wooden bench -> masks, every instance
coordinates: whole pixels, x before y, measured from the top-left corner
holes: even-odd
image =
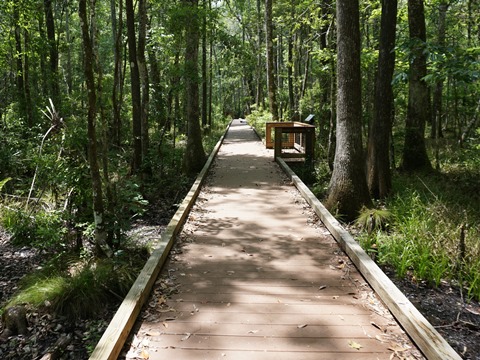
[[[274,157],[275,161],[279,157],[286,159],[298,159],[303,160],[306,162],[312,162],[314,158],[315,130],[316,126],[300,122],[268,122],[266,125],[266,148],[274,148]],[[296,152],[283,152],[282,149],[294,149]],[[313,119],[313,115],[311,115],[306,119],[310,120]],[[274,138],[272,141],[272,129],[274,132]]]

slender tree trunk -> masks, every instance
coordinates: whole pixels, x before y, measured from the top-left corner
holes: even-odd
[[[308,82],[310,66],[310,53],[308,49],[306,51],[305,57],[306,57],[305,61],[303,77],[301,90],[300,95],[300,100],[303,98],[306,92]]]
[[[112,27],[113,50],[114,56],[114,74],[112,92],[113,121],[112,126],[112,141],[116,146],[120,146],[122,141],[121,137],[122,119],[121,121],[122,92],[121,88],[122,88],[123,77],[122,70],[122,52],[123,46],[122,42],[123,26],[123,0],[119,0],[118,13],[118,21],[117,19],[116,0],[110,0]]]
[[[157,58],[156,53],[153,47],[149,46],[147,52],[149,60],[150,70],[150,75],[153,95],[152,100],[152,111],[156,119],[159,129],[166,129],[165,127],[167,124],[167,119],[165,107],[165,103],[162,84],[161,80],[161,76]]]
[[[408,171],[413,171],[423,169],[431,169],[431,164],[427,154],[425,140],[425,127],[426,123],[429,118],[429,101],[428,88],[426,83],[423,79],[427,75],[426,54],[425,50],[426,42],[426,31],[423,0],[408,0],[408,11],[409,29],[412,46],[411,52],[412,59],[410,63],[409,76],[409,95],[407,115],[405,131],[405,138],[402,163],[402,169]]]
[[[211,130],[213,123],[212,124],[213,102],[213,33],[210,26],[209,35],[210,40],[209,43],[209,73],[208,77],[209,79],[208,102],[208,126]],[[212,0],[208,0],[210,13],[212,9]]]
[[[141,169],[143,162],[142,128],[141,94],[140,75],[137,58],[137,51],[135,25],[135,16],[133,4],[133,0],[126,0],[125,4],[126,8],[127,30],[130,70],[131,87],[132,107],[133,151],[132,172],[137,173]]]
[[[391,192],[391,170],[389,152],[390,147],[389,144],[394,115],[393,91],[391,85],[395,63],[395,44],[397,9],[397,0],[382,0],[382,7],[380,37],[378,66],[377,70],[374,99],[374,112],[372,122],[369,128],[367,167],[367,179],[370,193],[374,198],[378,199],[386,197]]]
[[[202,7],[203,5],[202,28],[202,66],[201,70],[202,74],[202,92],[201,121],[203,127],[206,128],[208,121],[208,107],[207,109],[208,101],[208,94],[207,92],[208,88],[207,83],[208,85],[207,71],[208,67],[207,58],[207,0],[203,0]]]
[[[436,138],[443,137],[442,130],[443,104],[442,98],[443,96],[443,90],[444,80],[439,78],[435,85],[433,97],[433,112],[431,122],[432,122],[431,133],[431,138]],[[445,46],[446,26],[446,14],[448,10],[449,4],[448,2],[441,2],[438,6],[438,36],[437,40],[439,48],[443,51]]]
[[[295,99],[294,92],[294,79],[293,68],[294,60],[293,56],[294,42],[294,29],[289,29],[287,56],[288,63],[287,66],[287,77],[288,93],[290,116],[293,120],[297,112],[296,109]],[[290,15],[293,20],[295,13],[295,5],[292,1],[290,4]]]
[[[98,156],[97,149],[96,124],[96,90],[93,65],[95,62],[95,58],[92,43],[92,37],[89,31],[89,26],[87,18],[87,11],[86,0],[79,0],[79,15],[81,24],[84,56],[84,71],[88,97],[88,157],[92,184],[93,196],[93,206],[95,225],[95,239],[96,249],[98,253],[112,257],[113,253],[110,247],[107,243],[107,233],[105,225],[105,216],[101,176],[97,160]]]
[[[200,171],[205,163],[206,157],[202,142],[202,137],[200,125],[199,92],[198,60],[199,46],[199,36],[200,24],[198,10],[198,0],[183,0],[185,5],[188,16],[188,21],[186,25],[185,71],[186,110],[187,130],[187,142],[184,160],[184,169],[187,174],[192,175]]]
[[[267,67],[267,78],[268,94],[270,110],[272,114],[272,121],[279,121],[277,98],[276,100],[276,89],[274,61],[273,31],[273,24],[272,20],[273,14],[273,0],[265,0],[265,16],[266,38]]]
[[[327,153],[327,159],[330,171],[333,171],[334,167],[335,156],[336,142],[336,111],[337,101],[336,84],[335,80],[336,78],[335,65],[333,61],[331,61],[330,68],[331,77],[330,84],[330,109],[329,126],[328,136]]]
[[[13,11],[13,18],[15,25],[14,33],[15,41],[16,79],[16,87],[18,100],[21,106],[21,110],[25,108],[24,78],[23,58],[22,39],[21,35],[22,31],[20,22],[19,9],[20,4],[15,4]],[[29,128],[34,125],[31,122],[27,122]]]
[[[55,35],[55,25],[53,12],[52,5],[52,0],[44,0],[44,4],[45,18],[47,33],[48,45],[49,52],[50,74],[49,78],[50,86],[50,96],[55,104],[57,109],[61,108],[60,107],[61,100],[59,96],[59,90],[58,67],[58,59],[59,59]]]
[[[25,103],[24,103],[27,120],[27,124],[34,124],[34,116],[32,100],[32,94],[30,76],[31,72],[30,71],[30,59],[29,55],[30,39],[29,33],[26,28],[24,31],[24,47],[25,51],[24,60],[24,74],[23,78],[24,86],[23,84],[24,92],[24,97]]]
[[[73,82],[72,59],[72,39],[70,27],[70,10],[67,5],[65,8],[65,25],[67,53],[67,65],[66,74],[67,92],[70,96],[73,86]]]
[[[149,77],[146,58],[147,24],[148,24],[147,7],[147,0],[139,0],[139,28],[138,45],[137,58],[139,71],[141,90],[141,128],[142,158],[145,157],[148,152],[149,144],[149,104],[150,100]]]
[[[255,100],[257,105],[257,109],[261,107],[262,108],[264,107],[263,86],[263,81],[262,83],[263,78],[262,73],[263,75],[263,71],[262,50],[261,52],[263,40],[262,33],[262,26],[261,5],[261,1],[257,0],[256,5],[257,3],[257,27],[258,25],[257,32],[257,60],[256,93]]]
[[[287,56],[288,58],[287,73],[288,81],[287,79],[288,91],[289,106],[290,114],[290,118],[294,118],[296,113],[296,109],[294,92],[294,88],[293,57],[293,43],[294,39],[293,34],[290,34],[288,41],[288,52]]]
[[[320,107],[325,110],[321,111],[318,123],[321,129],[325,127],[328,129],[327,147],[327,158],[330,170],[333,170],[333,166],[335,147],[335,117],[336,119],[335,109],[336,105],[335,100],[336,89],[335,80],[335,70],[334,61],[332,56],[327,56],[321,63],[322,67],[330,69],[327,71],[322,71],[320,77],[320,87],[321,91],[320,102]],[[333,21],[331,0],[324,0],[321,4],[321,11],[320,15],[324,25],[322,26],[320,36],[320,49],[328,54],[334,43],[332,34],[334,32],[329,30]]]
[[[337,69],[337,92],[338,96],[337,105],[336,146],[334,167],[330,184],[326,206],[345,217],[349,221],[355,219],[361,207],[371,205],[365,174],[361,127],[362,127],[360,54],[359,0],[337,0],[336,6],[337,12],[337,52],[338,56]]]

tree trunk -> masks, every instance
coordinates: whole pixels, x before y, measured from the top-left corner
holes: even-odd
[[[89,31],[89,26],[87,18],[87,11],[86,0],[79,0],[79,14],[81,25],[83,43],[84,59],[84,71],[88,97],[88,157],[92,184],[93,196],[93,207],[95,226],[95,242],[97,253],[112,257],[113,253],[110,247],[107,243],[107,233],[105,225],[105,215],[103,198],[102,183],[99,167],[97,160],[98,159],[96,129],[96,90],[93,66],[95,60],[92,42],[92,38]]]
[[[67,54],[66,53],[67,58],[66,75],[67,93],[71,96],[73,85],[73,80],[72,57],[72,38],[70,28],[70,9],[67,5],[65,8],[65,26]]]
[[[141,90],[141,133],[142,155],[142,165],[143,163],[143,157],[145,157],[148,151],[149,145],[149,104],[150,100],[149,77],[146,58],[147,24],[148,23],[147,6],[147,0],[139,0],[139,28],[138,45],[137,58],[139,71]]]
[[[328,198],[326,202],[327,207],[341,215],[348,221],[355,219],[361,207],[371,205],[364,168],[364,160],[362,144],[362,119],[361,96],[359,8],[358,0],[337,0],[336,8],[337,12],[337,92],[338,96],[337,103],[336,146],[334,167],[329,187]]]
[[[133,151],[132,172],[137,173],[141,169],[143,161],[142,128],[141,94],[140,75],[137,58],[136,36],[135,29],[135,16],[133,4],[133,0],[126,0],[125,6],[126,7],[127,30],[130,70],[132,106],[132,119],[133,141]]]
[[[275,78],[274,57],[273,34],[273,24],[272,20],[273,14],[273,6],[272,4],[273,0],[265,0],[265,16],[266,38],[267,69],[267,78],[268,94],[270,111],[272,114],[272,121],[279,121],[277,100],[276,97],[276,85]]]
[[[55,32],[55,25],[52,7],[52,0],[44,0],[45,21],[46,23],[47,35],[49,54],[50,72],[49,76],[50,88],[50,96],[57,109],[61,108],[60,107],[61,100],[59,96],[58,61],[59,57],[56,43]]]
[[[442,100],[443,94],[443,88],[444,80],[440,79],[436,81],[433,97],[433,112],[431,122],[432,122],[431,133],[431,138],[434,139],[441,137],[443,137],[442,130],[443,104]],[[441,2],[438,6],[438,36],[437,40],[439,49],[443,50],[445,46],[446,26],[446,14],[449,6],[449,2]]]
[[[34,108],[32,100],[32,93],[30,77],[31,72],[30,71],[30,60],[29,56],[30,46],[30,38],[29,33],[26,28],[24,31],[24,44],[25,44],[24,48],[25,52],[24,59],[24,74],[23,78],[24,86],[25,111],[27,119],[27,124],[31,124],[33,125],[35,121],[35,117],[33,109]]]
[[[207,57],[207,0],[203,0],[203,5],[202,28],[202,70],[201,68],[202,76],[202,95],[201,118],[202,127],[207,128],[208,108],[208,95],[207,91],[208,87],[207,68],[208,68]]]
[[[23,54],[22,41],[22,28],[20,23],[19,4],[15,4],[13,11],[13,18],[15,26],[14,32],[15,44],[16,76],[16,82],[17,98],[19,102],[21,110],[26,115],[28,128],[31,128],[33,125],[33,119],[28,116],[28,111],[26,111],[27,103],[25,88],[25,78],[24,59],[26,59]],[[25,50],[25,54],[27,53]]]
[[[262,73],[263,75],[262,66],[262,45],[263,41],[262,36],[262,30],[261,1],[257,0],[256,4],[257,6],[257,48],[257,65],[256,88],[256,93],[255,98],[257,109],[264,107],[263,88],[263,81]]]
[[[372,122],[369,128],[367,167],[367,180],[371,196],[377,199],[385,198],[391,191],[391,170],[389,152],[390,147],[389,144],[394,115],[393,91],[391,85],[395,63],[395,44],[397,9],[397,0],[382,0],[381,28],[380,32],[379,55],[376,79],[374,101],[374,112]]]
[[[208,126],[211,130],[213,123],[212,124],[213,102],[213,49],[214,45],[213,38],[213,34],[210,26],[209,33],[210,40],[209,43],[209,74],[208,76],[209,80],[208,101],[208,121],[207,119]],[[208,0],[210,13],[212,9],[212,0]]]
[[[401,168],[406,171],[425,170],[431,169],[431,164],[427,154],[425,140],[425,125],[429,117],[429,103],[428,88],[426,82],[422,79],[427,75],[426,54],[425,50],[426,42],[426,31],[423,0],[408,0],[408,15],[410,38],[412,46],[409,73],[409,94],[407,115],[405,131],[405,140],[404,144],[402,164]]]
[[[185,70],[184,74],[185,78],[186,104],[187,136],[187,142],[184,160],[184,167],[185,173],[191,175],[195,174],[201,170],[205,162],[206,158],[205,152],[203,148],[200,124],[199,93],[198,59],[199,47],[199,32],[200,26],[198,10],[198,0],[183,0],[185,5],[187,14],[186,31],[185,66]]]
[[[121,136],[121,132],[122,122],[121,118],[122,92],[123,75],[122,72],[122,49],[123,19],[122,15],[123,11],[123,0],[119,1],[118,18],[117,21],[116,0],[110,0],[112,25],[112,32],[114,60],[114,72],[112,92],[113,121],[112,126],[112,141],[116,146],[120,146],[122,141]]]

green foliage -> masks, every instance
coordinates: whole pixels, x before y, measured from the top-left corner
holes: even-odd
[[[64,237],[66,230],[64,226],[64,220],[61,212],[50,210],[40,210],[34,213],[29,210],[17,209],[10,207],[4,207],[1,212],[1,221],[4,228],[12,234],[12,242],[17,245],[27,246],[33,246],[40,249],[57,249],[65,246]]]
[[[266,124],[267,122],[272,121],[272,116],[270,112],[266,110],[259,108],[261,109],[255,109],[248,115],[246,119],[249,124],[253,127],[262,138],[265,138],[265,134]]]
[[[461,245],[460,224],[480,224],[478,194],[470,193],[478,184],[467,185],[469,189],[455,186],[450,180],[438,175],[423,179],[404,175],[395,176],[395,195],[386,200],[386,205],[396,222],[390,226],[390,232],[374,231],[369,234],[365,233],[359,236],[359,241],[366,251],[374,254],[377,261],[393,267],[399,277],[408,276],[417,281],[423,280],[436,287],[444,280],[448,280],[466,289],[468,296],[479,299],[480,289],[479,277],[480,269],[480,248],[476,240],[480,235],[480,227],[471,225],[466,231],[464,244]],[[368,221],[372,216],[370,211],[365,211],[358,220],[363,228],[367,227]],[[461,255],[461,246],[465,246],[465,253]],[[462,176],[450,173],[449,176]],[[458,183],[464,183],[463,179]]]
[[[363,208],[355,222],[362,230],[366,231],[370,234],[379,230],[388,230],[391,226],[393,218],[392,214],[389,210],[385,209],[379,209],[375,208],[371,209],[367,208]]]
[[[3,188],[8,181],[12,180],[13,179],[9,177],[9,178],[4,179],[0,181],[0,192],[1,192]]]
[[[30,275],[22,281],[20,289],[8,303],[7,307],[13,306],[17,304],[28,304],[36,308],[50,308],[58,315],[64,316],[71,320],[91,318],[103,310],[105,306],[121,301],[131,287],[143,265],[147,254],[141,249],[128,249],[128,251],[117,253],[117,256],[111,259],[100,259],[87,261],[81,258],[64,257],[53,262],[44,269]]]

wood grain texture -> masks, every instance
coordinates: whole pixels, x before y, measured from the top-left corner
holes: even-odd
[[[297,188],[344,250],[352,261],[368,282],[381,298],[392,313],[420,349],[428,359],[457,360],[462,359],[438,332],[413,305],[366,253],[355,240],[329,212],[300,179],[281,158],[276,158],[277,162],[288,175]]]
[[[168,225],[166,229],[147,262],[119,308],[91,355],[89,360],[103,360],[107,359],[112,360],[117,358],[132,327],[142,307],[149,295],[152,287],[164,263],[173,244],[174,239],[184,222],[200,191],[203,182],[224,139],[230,125],[229,123],[225,133],[217,143],[202,170],[196,179],[189,192]]]

